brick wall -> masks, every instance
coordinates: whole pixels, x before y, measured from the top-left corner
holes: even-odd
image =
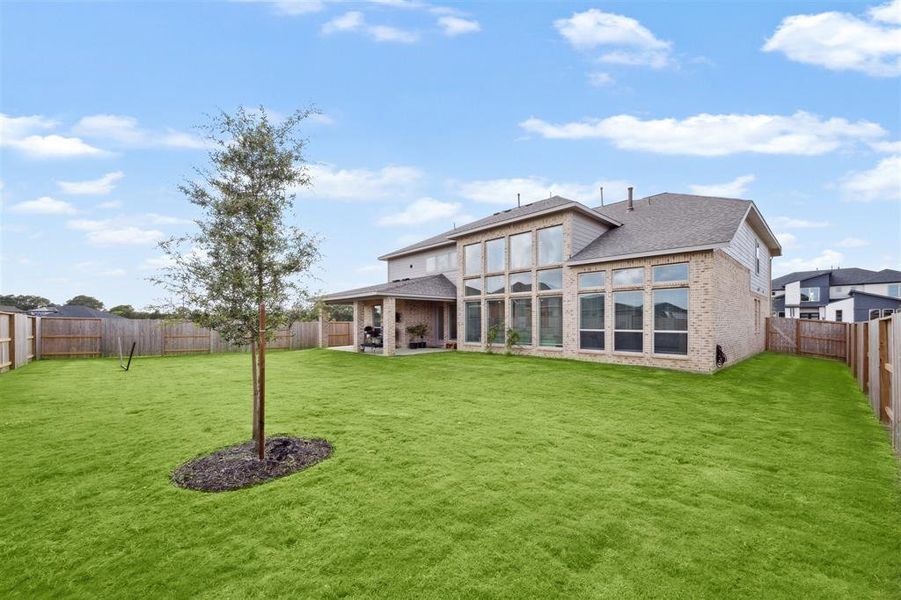
[[[714,317],[716,333],[716,342],[722,346],[728,360],[727,366],[736,363],[765,349],[765,319],[770,313],[770,305],[769,288],[766,295],[751,292],[750,272],[746,267],[724,252],[716,251],[713,259],[712,272],[716,285],[714,289]]]

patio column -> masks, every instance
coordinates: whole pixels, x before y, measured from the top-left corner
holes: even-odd
[[[328,307],[323,305],[319,310],[319,348],[328,348],[328,326],[327,322],[328,314]]]
[[[382,322],[383,326],[383,355],[388,356],[394,356],[396,352],[396,333],[395,329],[396,299],[392,297],[385,297],[383,300],[383,318]]]
[[[353,306],[353,325],[352,340],[354,351],[359,351],[360,347],[360,341],[359,337],[361,329],[361,325],[360,320],[362,316],[362,313],[359,301],[354,301]]]

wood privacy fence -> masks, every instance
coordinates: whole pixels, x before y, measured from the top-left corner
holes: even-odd
[[[328,323],[327,336],[327,347],[348,346],[353,344],[353,322],[340,322],[332,321]]]
[[[231,345],[224,341],[218,333],[186,321],[42,317],[34,317],[22,314],[0,312],[0,372],[20,367],[35,359],[113,357],[119,356],[120,344],[125,355],[135,342],[135,356],[150,356],[248,351],[249,347]],[[297,322],[277,332],[275,338],[267,345],[268,349],[299,349],[319,346],[319,324],[315,322]],[[351,332],[350,323],[336,322],[329,324],[328,332],[334,330]]]
[[[889,429],[893,446],[901,454],[901,314],[897,313],[891,316],[860,323],[842,323],[772,317],[767,319],[767,349],[773,351],[838,359],[844,361],[849,367],[861,390],[868,396],[872,410],[882,423]]]

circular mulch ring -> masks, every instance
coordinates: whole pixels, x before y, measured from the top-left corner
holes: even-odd
[[[256,444],[252,441],[224,448],[207,455],[190,460],[177,468],[172,475],[172,482],[179,487],[208,492],[218,492],[236,490],[256,485],[303,470],[329,457],[333,447],[324,439],[304,439],[280,435],[267,438],[265,456],[262,461],[257,458]]]

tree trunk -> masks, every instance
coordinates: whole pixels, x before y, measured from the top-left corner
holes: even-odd
[[[265,455],[265,429],[264,425],[265,409],[265,358],[266,346],[265,327],[266,321],[265,306],[262,301],[259,306],[259,352],[258,383],[258,437],[257,442],[258,456],[261,461]]]
[[[252,340],[250,344],[250,350],[252,366],[252,393],[253,397],[252,408],[252,438],[255,442],[259,437],[259,424],[258,419],[259,403],[259,399],[257,375],[257,364],[256,341]]]

